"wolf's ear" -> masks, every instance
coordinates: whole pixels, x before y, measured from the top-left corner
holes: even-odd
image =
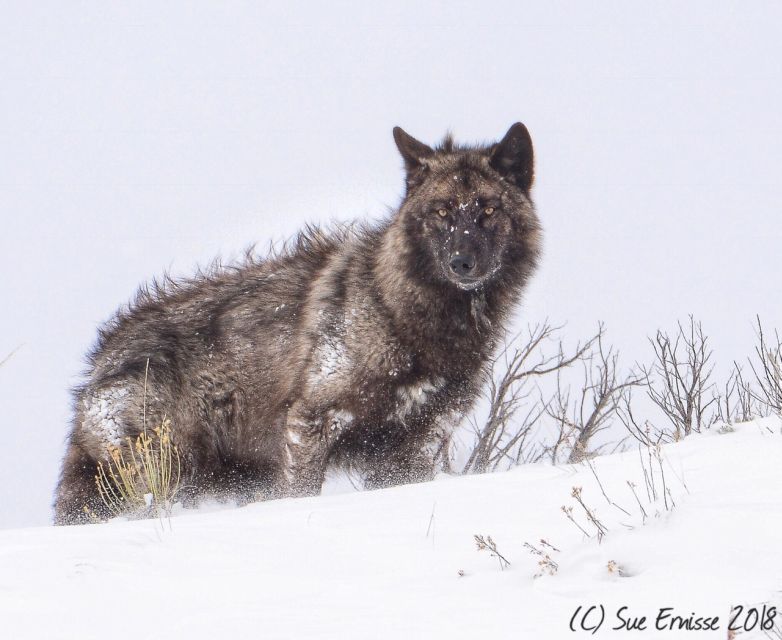
[[[393,132],[393,136],[400,153],[404,160],[407,171],[410,172],[420,168],[424,164],[424,160],[434,154],[434,150],[428,146],[412,137],[399,127],[394,127]]]
[[[526,193],[531,188],[534,178],[534,162],[532,142],[527,129],[522,123],[518,122],[512,125],[502,140],[491,148],[490,165],[499,173],[517,185]]]

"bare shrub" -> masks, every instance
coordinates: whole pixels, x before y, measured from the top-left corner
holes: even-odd
[[[551,558],[551,554],[543,549],[548,549],[554,552],[558,553],[559,549],[549,544],[545,539],[541,539],[540,542],[542,549],[526,541],[523,546],[528,549],[529,552],[537,557],[539,570],[533,577],[538,578],[544,575],[554,576],[557,572],[559,567],[558,563]]]
[[[713,423],[721,423],[725,425],[749,421],[755,417],[763,415],[762,405],[757,401],[755,393],[749,381],[745,379],[741,367],[735,362],[734,367],[724,386],[719,393],[715,393]]]
[[[654,352],[654,361],[651,367],[642,369],[647,379],[647,392],[649,397],[662,411],[672,428],[671,432],[661,431],[667,438],[677,441],[694,432],[699,432],[710,424],[706,411],[715,401],[715,397],[707,398],[707,392],[713,387],[709,381],[713,370],[711,363],[713,352],[703,331],[701,323],[694,320],[693,316],[689,316],[689,323],[684,327],[680,321],[673,339],[666,333],[658,331],[654,339],[650,339]]]
[[[771,411],[782,416],[782,339],[778,331],[774,329],[774,335],[770,340],[764,333],[760,319],[757,317],[759,343],[756,347],[757,362],[749,361],[759,389],[753,393],[756,400]]]
[[[650,340],[655,356],[650,366],[638,366],[625,375],[620,373],[618,352],[605,344],[605,329],[601,323],[596,334],[566,353],[560,335],[561,328],[543,322],[514,337],[491,363],[486,390],[488,410],[485,420],[472,420],[474,440],[461,473],[493,471],[504,465],[510,466],[547,459],[554,463],[579,463],[603,452],[608,445],[596,436],[618,422],[644,447],[654,448],[665,442],[676,441],[719,422],[729,425],[773,412],[782,415],[782,339],[777,331],[770,340],[758,320],[759,345],[751,365],[754,379],[750,381],[737,363],[721,388],[713,380],[713,350],[700,322],[690,315],[687,323],[679,322],[673,336],[659,330]],[[638,398],[635,389],[640,387],[665,418],[659,421],[646,415],[643,405],[646,398]],[[578,382],[572,378],[580,369],[582,373]],[[664,502],[668,496],[664,490],[659,495]]]
[[[562,328],[543,323],[529,328],[526,333],[515,336],[491,363],[486,392],[488,413],[480,425],[473,419],[474,441],[462,473],[494,471],[502,464],[509,466],[548,458],[554,464],[563,461],[575,463],[600,452],[604,446],[591,450],[592,438],[610,427],[621,405],[629,397],[630,389],[643,383],[644,377],[638,374],[621,377],[618,372],[618,354],[604,343],[605,329],[601,323],[596,334],[566,353],[558,334]],[[565,382],[565,372],[578,362],[582,367],[582,376],[575,386]],[[545,431],[555,434],[546,438]]]
[[[561,341],[555,337],[562,327],[555,327],[546,322],[528,328],[527,333],[520,333],[506,343],[505,347],[490,364],[487,394],[489,405],[488,414],[482,426],[474,425],[476,439],[462,473],[493,471],[504,461],[511,465],[526,461],[525,457],[527,440],[538,421],[545,413],[547,408],[534,381],[544,376],[557,373],[583,358],[592,347],[598,336],[594,336],[582,344],[577,344],[573,351],[566,355]],[[557,345],[553,355],[545,355],[545,346],[553,343]],[[525,414],[519,418],[520,412],[529,399]]]
[[[642,468],[647,498],[650,505],[657,503],[661,497],[666,512],[675,509],[675,504],[664,469],[662,449],[661,443],[655,445],[642,447],[640,444],[638,448],[640,464]],[[640,507],[645,521],[646,514],[637,495],[635,483],[627,482]],[[685,490],[688,491],[687,486],[683,479],[676,476],[676,478]]]
[[[545,409],[547,414],[554,422],[558,436],[556,442],[548,448],[548,454],[553,464],[566,455],[567,463],[576,463],[598,454],[603,447],[590,450],[592,439],[599,433],[609,428],[618,414],[620,408],[628,398],[631,389],[644,383],[645,376],[632,373],[626,377],[620,377],[618,370],[618,353],[611,347],[606,348],[603,341],[604,327],[600,325],[598,333],[590,343],[596,347],[588,354],[581,358],[583,369],[583,381],[577,394],[573,396],[570,388],[563,388],[558,376],[556,393]]]
[[[632,392],[631,388],[625,395],[623,399],[622,405],[617,411],[617,416],[631,436],[644,446],[652,446],[660,442],[664,437],[664,433],[656,427],[647,419],[640,420],[636,416]]]

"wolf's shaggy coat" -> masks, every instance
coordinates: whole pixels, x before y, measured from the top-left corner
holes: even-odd
[[[183,456],[183,483],[189,495],[228,494],[244,499],[318,493],[328,464],[347,464],[364,471],[366,485],[373,487],[424,479],[432,475],[437,446],[478,394],[483,370],[510,313],[538,260],[541,229],[529,194],[533,178],[532,144],[525,127],[517,122],[500,143],[476,147],[456,146],[449,137],[434,150],[397,128],[393,134],[406,165],[407,187],[402,206],[385,221],[373,227],[345,227],[329,232],[309,227],[278,254],[207,273],[189,281],[145,288],[100,331],[85,383],[75,391],[73,423],[55,502],[55,521],[62,524],[85,521],[84,507],[106,516],[95,486],[96,462],[106,459],[108,445],[123,444],[167,416],[171,421],[173,438]]]

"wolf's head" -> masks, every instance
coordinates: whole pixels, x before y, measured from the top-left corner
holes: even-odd
[[[534,175],[532,142],[526,127],[516,122],[499,143],[474,147],[456,145],[449,136],[434,149],[417,140],[398,127],[392,132],[406,169],[406,195],[395,221],[399,267],[411,271],[408,275],[441,286],[454,287],[463,291],[475,291],[503,281],[523,280],[535,264],[539,240],[539,227],[530,195]]]

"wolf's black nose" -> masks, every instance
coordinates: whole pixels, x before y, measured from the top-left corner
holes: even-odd
[[[450,266],[453,272],[460,276],[466,276],[470,274],[475,267],[476,260],[474,255],[466,253],[458,253],[451,256],[450,262]]]

